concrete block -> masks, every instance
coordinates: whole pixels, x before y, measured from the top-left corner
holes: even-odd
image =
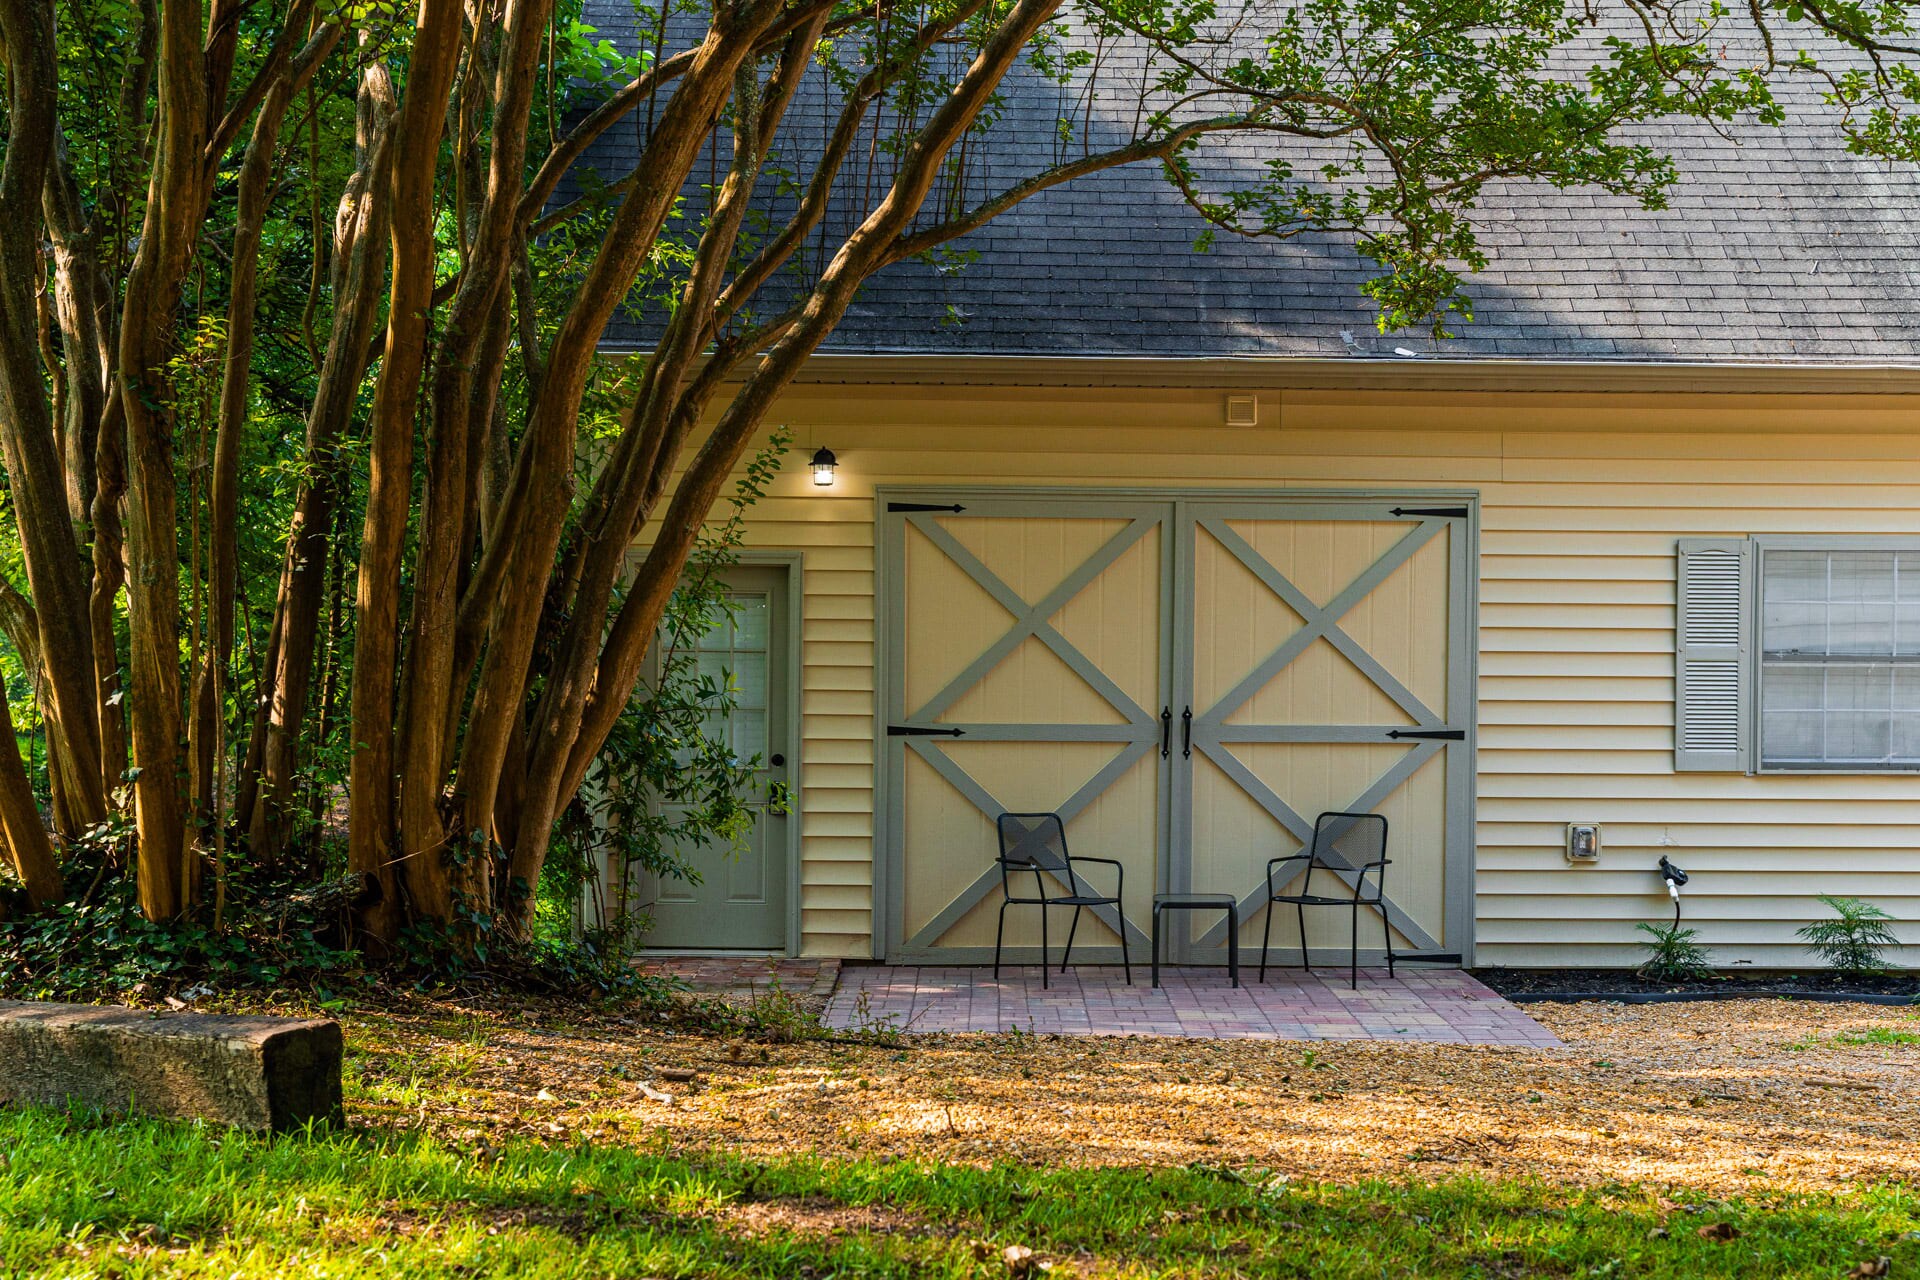
[[[342,1122],[342,1030],[334,1020],[155,1012],[121,1007],[0,1001],[0,1104],[90,1108],[111,1114],[134,1113],[207,1121],[254,1130],[292,1131],[311,1121],[329,1124]]]

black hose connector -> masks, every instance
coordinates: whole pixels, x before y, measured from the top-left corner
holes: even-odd
[[[1679,888],[1689,882],[1689,875],[1663,855],[1659,861],[1659,869],[1674,904],[1674,927],[1678,929],[1681,919],[1681,910]]]

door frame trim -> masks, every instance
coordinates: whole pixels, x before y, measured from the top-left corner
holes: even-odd
[[[902,799],[890,787],[885,729],[895,641],[894,598],[905,570],[900,548],[885,536],[889,501],[940,499],[1055,499],[1066,501],[1142,500],[1173,503],[1198,500],[1376,502],[1386,500],[1461,503],[1468,508],[1464,535],[1450,551],[1450,569],[1458,571],[1462,605],[1460,633],[1466,645],[1466,739],[1458,756],[1467,775],[1459,831],[1449,830],[1450,841],[1458,837],[1459,869],[1447,878],[1446,903],[1450,911],[1458,906],[1457,950],[1462,968],[1474,966],[1477,931],[1477,875],[1478,725],[1481,493],[1477,488],[1401,486],[1349,488],[1273,487],[1014,485],[957,484],[953,485],[877,485],[874,490],[875,567],[874,600],[875,611],[873,780],[874,794],[872,956],[878,961],[899,953],[904,941],[896,842],[903,825]],[[952,963],[979,960],[966,948],[955,948]]]

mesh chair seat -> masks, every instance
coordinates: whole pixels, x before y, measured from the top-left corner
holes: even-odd
[[[1119,899],[1112,897],[1085,895],[1042,897],[1010,897],[1005,900],[1013,905],[1042,905],[1088,907],[1097,906],[1116,905]]]
[[[1348,906],[1353,902],[1351,898],[1320,895],[1293,895],[1277,894],[1271,896],[1270,900],[1281,904],[1315,906]],[[1372,903],[1373,899],[1362,899],[1363,906]]]

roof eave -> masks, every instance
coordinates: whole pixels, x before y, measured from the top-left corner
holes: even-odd
[[[1214,389],[1533,392],[1538,393],[1616,393],[1920,395],[1920,364],[1805,364],[1389,358],[1067,356],[903,353],[889,354],[819,352],[810,358],[795,380],[797,385],[893,385],[1181,388]],[[634,348],[605,344],[607,354],[633,354]]]

